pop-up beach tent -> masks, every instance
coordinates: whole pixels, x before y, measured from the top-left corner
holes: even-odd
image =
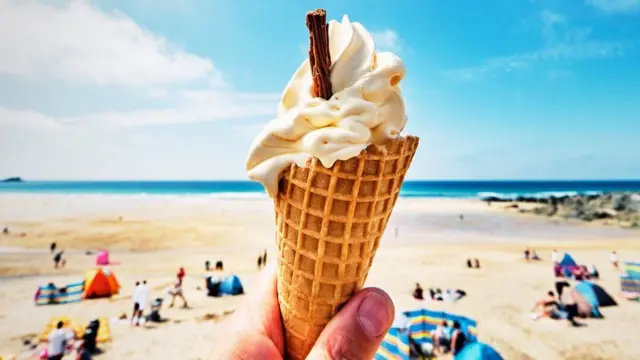
[[[88,271],[85,278],[84,297],[85,299],[92,298],[110,297],[119,293],[120,286],[116,277],[112,271],[105,269],[97,269]]]
[[[615,306],[617,305],[616,301],[601,287],[598,285],[589,281],[582,281],[571,290],[571,295],[578,307],[578,312],[581,317],[588,317],[601,318],[602,316],[599,307]]]
[[[474,342],[466,344],[463,348],[454,358],[454,360],[503,360],[502,356],[492,347],[485,343],[479,342]]]
[[[554,271],[556,276],[560,276],[571,277],[573,270],[579,266],[577,263],[569,253],[564,253],[563,257],[559,263],[554,265]]]
[[[96,257],[96,265],[101,266],[109,265],[110,261],[109,260],[109,252],[105,250],[99,251]]]
[[[243,287],[241,282],[239,278],[235,275],[229,275],[224,279],[220,285],[220,290],[221,294],[228,295],[240,295],[244,293]]]

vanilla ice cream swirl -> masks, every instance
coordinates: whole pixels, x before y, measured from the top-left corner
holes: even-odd
[[[405,74],[405,68],[401,59],[393,53],[387,52],[377,53],[372,35],[359,23],[350,21],[346,15],[341,22],[329,21],[329,39],[331,59],[331,81],[333,96],[328,100],[312,96],[313,81],[308,58],[304,61],[287,85],[280,101],[277,117],[268,123],[252,144],[246,164],[249,178],[261,183],[271,197],[277,196],[280,173],[294,162],[302,168],[310,157],[317,157],[324,167],[331,167],[338,160],[347,160],[357,155],[370,144],[384,145],[386,141],[398,137],[407,122],[404,103],[399,85]]]

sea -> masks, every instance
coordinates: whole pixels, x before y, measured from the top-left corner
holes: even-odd
[[[0,183],[0,193],[47,194],[70,194],[81,195],[86,194],[151,196],[156,195],[204,195],[216,198],[241,199],[260,198],[267,197],[260,183],[248,181],[26,181]],[[404,197],[427,198],[478,198],[493,197],[512,198],[518,196],[543,197],[625,191],[640,191],[640,180],[493,180],[473,181],[467,180],[429,181],[406,180],[403,185],[400,195]]]

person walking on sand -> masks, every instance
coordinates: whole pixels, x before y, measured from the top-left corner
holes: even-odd
[[[267,250],[265,249],[263,254],[262,261],[263,266],[266,266],[267,262]]]
[[[53,253],[55,252],[57,244],[55,243],[57,242],[51,242],[50,247],[50,253],[54,254]]]
[[[64,251],[63,252],[62,250],[55,254],[55,255],[53,259],[54,263],[54,268],[59,268],[62,258]]]
[[[613,267],[617,270],[619,270],[619,260],[616,251],[612,251],[610,255],[610,260]]]
[[[187,308],[188,304],[186,298],[184,297],[183,290],[183,284],[184,272],[183,268],[181,268],[182,272],[182,276],[181,277],[179,272],[177,278],[177,279],[171,292],[172,298],[171,302],[169,306],[170,308],[174,306],[175,301],[176,297],[180,297],[183,303],[183,308]]]
[[[260,254],[257,260],[257,263],[258,269],[261,269],[263,265],[263,260],[262,262],[263,256],[264,255]]]

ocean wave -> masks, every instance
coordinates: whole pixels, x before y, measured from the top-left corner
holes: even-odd
[[[477,198],[485,199],[486,198],[495,198],[507,200],[508,199],[513,199],[518,197],[539,198],[541,199],[546,198],[554,197],[559,198],[564,197],[568,197],[580,195],[598,195],[604,193],[601,191],[544,191],[542,192],[523,192],[519,193],[515,192],[508,193],[486,192],[478,192],[476,195]]]
[[[268,198],[267,193],[263,192],[221,192],[219,193],[212,193],[208,194],[208,197],[218,199],[263,199]]]

